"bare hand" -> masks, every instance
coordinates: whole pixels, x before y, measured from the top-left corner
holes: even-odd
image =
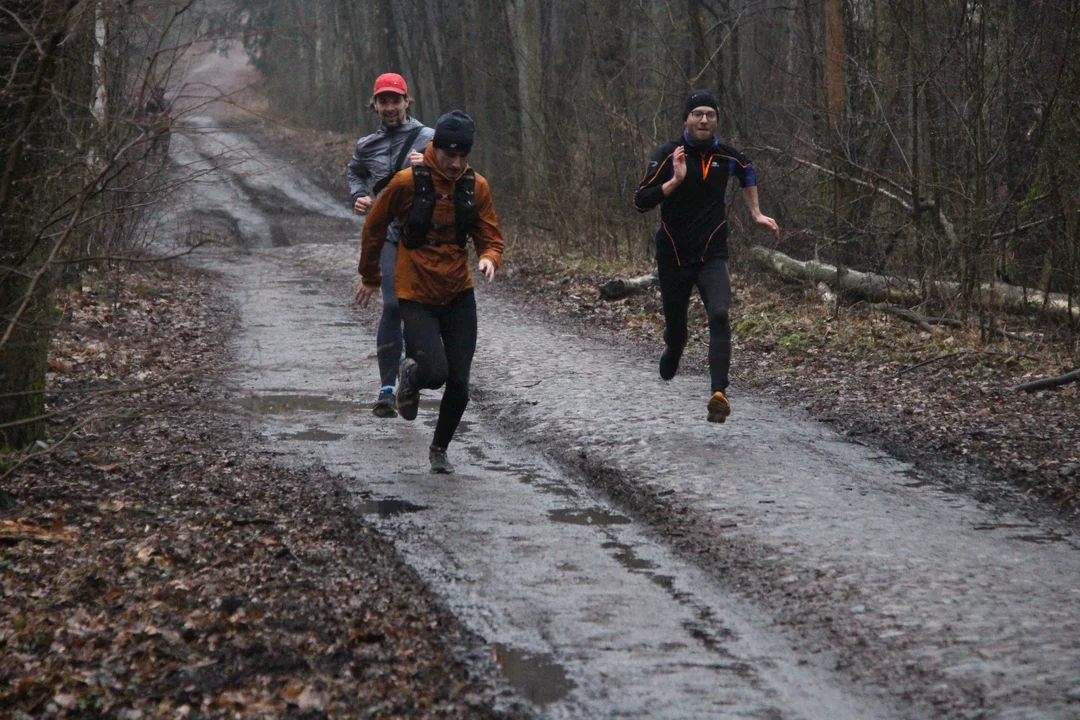
[[[366,307],[368,304],[371,298],[380,288],[378,285],[365,285],[362,280],[358,286],[356,293],[356,299],[358,304],[362,307]]]
[[[484,275],[489,283],[493,281],[496,271],[495,265],[492,260],[483,257],[479,262],[478,268]]]
[[[354,213],[358,215],[365,215],[375,201],[370,196],[361,196],[356,199],[354,206]]]
[[[673,169],[673,177],[663,183],[662,188],[665,197],[670,196],[681,184],[685,178],[686,174],[686,162],[685,153],[683,147],[679,146],[674,151],[671,156]]]
[[[778,224],[770,217],[759,214],[754,217],[754,222],[771,230],[775,240],[778,242],[780,241],[780,234]]]
[[[679,146],[674,151],[672,155],[673,171],[673,175],[676,185],[680,184],[685,178],[687,170],[685,152],[683,147]]]
[[[416,166],[424,164],[424,158],[423,154],[418,151],[414,150],[409,153],[407,157],[409,164],[413,166]]]

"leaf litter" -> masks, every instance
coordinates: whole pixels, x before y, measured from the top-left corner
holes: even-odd
[[[0,706],[7,717],[231,717],[492,717],[493,682],[481,672],[470,673],[462,660],[477,642],[444,610],[383,538],[359,518],[342,486],[321,468],[282,469],[224,408],[223,370],[228,360],[227,339],[236,315],[213,290],[213,279],[184,268],[139,266],[88,273],[82,287],[57,293],[64,322],[54,341],[47,392],[49,420],[47,449],[4,458],[2,490],[15,502],[0,514]]]

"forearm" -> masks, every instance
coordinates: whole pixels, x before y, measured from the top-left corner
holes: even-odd
[[[759,197],[756,185],[743,188],[743,194],[753,217],[757,218],[762,215],[759,204]]]
[[[472,233],[478,256],[492,261],[497,269],[500,265],[505,243],[497,217],[495,213],[487,183],[476,189],[477,207],[480,217],[478,222]]]
[[[658,206],[666,196],[661,186],[656,185],[639,188],[636,192],[634,198],[634,206],[640,212],[645,212]]]
[[[350,161],[346,167],[346,177],[349,184],[350,197],[354,202],[358,197],[365,196],[370,196],[370,177],[366,169],[358,160],[355,156]]]
[[[384,227],[382,232],[369,231],[365,229],[363,236],[361,254],[358,266],[358,271],[364,285],[380,285],[382,281],[380,263],[380,258],[383,245],[386,240],[386,230]]]
[[[669,196],[680,186],[682,181],[673,177],[665,182],[661,187],[665,198]]]

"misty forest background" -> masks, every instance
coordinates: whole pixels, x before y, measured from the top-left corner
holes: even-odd
[[[361,136],[377,125],[368,105],[374,78],[386,70],[405,74],[416,98],[415,115],[430,125],[444,111],[460,107],[477,119],[479,138],[470,162],[491,180],[500,214],[512,227],[510,241],[626,267],[647,267],[657,217],[634,212],[630,200],[652,150],[681,131],[680,104],[688,88],[711,88],[720,97],[720,135],[755,160],[764,211],[780,222],[786,254],[912,280],[919,289],[950,282],[935,300],[953,315],[998,313],[984,302],[987,287],[1014,286],[1023,294],[1052,293],[1067,306],[1055,321],[1077,355],[1080,276],[1080,0],[287,0],[239,1],[6,0],[0,21],[0,250],[0,445],[16,449],[44,436],[43,394],[50,334],[59,322],[53,292],[89,268],[144,250],[158,204],[191,177],[154,155],[157,139],[169,130],[140,113],[155,86],[177,87],[176,62],[197,41],[242,42],[263,74],[273,113],[287,122]],[[733,187],[734,253],[772,239],[751,226]]]
[[[788,252],[857,268],[923,279],[961,279],[968,295],[982,282],[1002,282],[1080,297],[1080,49],[1080,3],[1075,0],[667,0],[369,0],[256,0],[242,5],[247,45],[265,75],[277,110],[322,128],[365,134],[374,124],[367,107],[374,78],[383,71],[401,71],[413,85],[417,116],[430,124],[445,110],[461,107],[479,122],[473,164],[490,178],[503,203],[563,249],[612,259],[648,257],[655,218],[631,212],[630,199],[654,147],[679,134],[681,101],[688,88],[713,88],[721,102],[719,133],[756,161],[764,211],[781,222]],[[744,223],[733,232],[734,242],[761,242],[767,239]]]

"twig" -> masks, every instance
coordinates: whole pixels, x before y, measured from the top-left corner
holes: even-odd
[[[924,331],[933,332],[933,326],[966,327],[966,322],[957,319],[929,316],[925,316],[908,309],[890,305],[886,303],[873,303],[867,305],[870,309],[886,313],[920,326]],[[1019,333],[981,324],[980,329],[985,332],[989,332],[1005,338],[1022,342],[1029,342],[1033,340]]]
[[[938,356],[903,369],[896,373],[896,377],[899,377],[909,372],[942,360],[961,355],[967,354],[968,350],[959,351]]]
[[[913,311],[903,308],[881,303],[869,305],[871,308],[899,318],[910,323],[917,325],[926,332],[931,333],[935,330],[928,321],[926,317]]]

